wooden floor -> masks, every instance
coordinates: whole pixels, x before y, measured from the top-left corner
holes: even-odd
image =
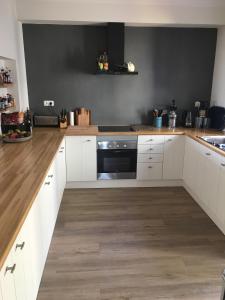
[[[192,199],[183,188],[125,188],[121,189],[100,189],[66,190],[63,199],[41,285],[38,300],[148,300],[163,299],[216,300],[220,299],[221,283],[221,273],[225,266],[225,237]]]

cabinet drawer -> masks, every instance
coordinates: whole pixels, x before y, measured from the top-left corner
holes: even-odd
[[[142,153],[145,154],[150,153],[154,153],[158,154],[159,153],[163,153],[164,145],[162,144],[145,144],[141,145],[138,145],[138,153]]]
[[[163,155],[161,154],[144,154],[140,153],[139,152],[137,161],[143,163],[156,163],[156,162],[158,163],[163,162]]]
[[[140,180],[158,180],[162,179],[162,163],[137,163],[137,179]]]
[[[164,143],[164,136],[162,135],[141,135],[139,136],[138,137],[138,144],[159,144]]]

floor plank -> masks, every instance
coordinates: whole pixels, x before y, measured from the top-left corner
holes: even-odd
[[[111,189],[77,189],[65,191],[38,296],[38,300],[151,300],[162,299],[170,300],[174,299],[195,300],[219,300],[221,289],[221,273],[225,265],[225,237],[183,188],[177,187],[175,188],[133,188]]]

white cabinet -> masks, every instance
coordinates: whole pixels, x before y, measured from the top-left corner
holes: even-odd
[[[158,180],[162,179],[162,163],[138,163],[137,166],[137,179],[140,180]]]
[[[67,136],[66,139],[66,157],[67,177],[67,181],[93,181],[97,180],[97,161],[96,140],[96,136]]]
[[[16,267],[14,273],[14,281],[16,293],[16,299],[19,300],[29,300],[27,297],[27,288],[28,288],[25,275],[25,267],[29,272],[29,269],[27,268],[31,267],[27,265],[25,253],[24,251],[26,246],[26,241],[23,236],[23,232],[20,232],[13,246],[11,251],[12,253],[13,262],[15,263]]]
[[[147,135],[141,135],[139,136],[138,137],[138,146],[137,169],[137,180],[158,180],[162,179],[163,160],[164,142],[164,136],[160,135],[149,136]]]
[[[162,135],[139,135],[138,138],[138,144],[163,144],[164,142],[164,136]]]
[[[177,180],[182,179],[183,172],[184,150],[185,143],[184,142],[184,136],[174,135],[168,135],[170,136],[165,136],[164,155],[163,168],[163,179],[173,180]]]
[[[66,184],[66,167],[65,148],[65,140],[64,138],[57,152],[56,157],[56,178],[57,188],[58,202],[58,206],[60,206],[61,201],[63,194],[64,189]]]
[[[217,201],[216,210],[216,214],[218,217],[219,221],[223,227],[225,233],[225,160],[223,157],[220,161],[219,172],[219,176],[217,194],[217,198],[216,196]]]
[[[10,252],[0,272],[0,300],[35,300],[37,296],[38,291],[43,271],[52,236],[61,200],[62,195],[66,180],[65,153],[65,143],[63,141],[58,150],[40,189],[22,227]]]
[[[198,161],[196,174],[193,176],[196,176],[196,187],[195,192],[204,205],[209,206],[207,207],[215,213],[216,207],[216,203],[217,185],[219,177],[219,163],[220,157],[215,152],[210,150],[204,146],[199,145],[199,157]]]
[[[196,168],[198,160],[197,159],[196,148],[195,144],[196,142],[190,138],[186,136],[185,141],[185,151],[184,162],[183,175],[183,179],[186,185],[192,190],[194,190],[195,181],[194,174],[196,174]]]
[[[3,300],[2,295],[1,284],[0,287],[0,300]]]
[[[10,252],[0,272],[0,281],[2,293],[2,299],[5,300],[17,300],[16,295],[16,293],[14,281],[14,273],[16,268],[16,264],[13,261],[11,252]]]

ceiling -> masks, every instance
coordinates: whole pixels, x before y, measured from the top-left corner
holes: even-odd
[[[117,4],[143,5],[172,6],[187,6],[191,7],[196,6],[210,7],[208,6],[215,7],[225,7],[225,0],[46,0],[29,0],[29,2],[33,2],[37,3],[46,2],[57,3],[61,2],[68,3],[91,3],[89,4],[100,3],[108,4],[114,3],[112,4],[119,3]],[[18,4],[22,2],[24,2],[24,0],[16,0]]]

